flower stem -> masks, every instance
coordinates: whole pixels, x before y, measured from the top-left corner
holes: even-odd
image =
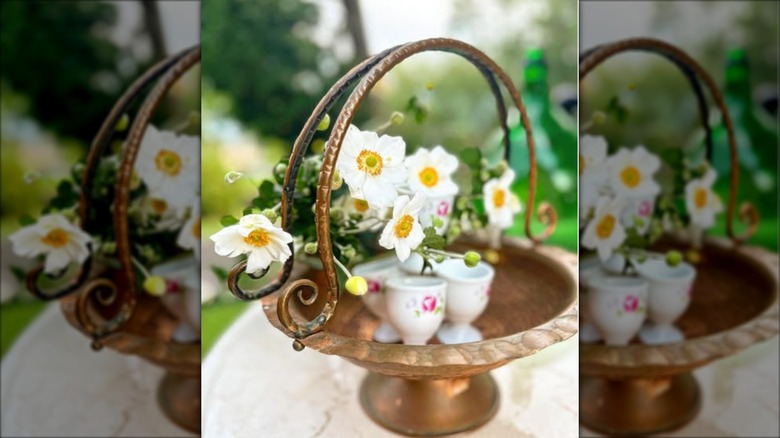
[[[462,259],[466,256],[465,255],[446,251],[433,249],[431,248],[426,248],[428,249],[423,250],[433,254],[435,254],[442,255],[448,257]]]
[[[333,259],[336,265],[337,266],[344,272],[348,279],[352,277],[352,275],[346,267],[335,257],[333,257]]]
[[[131,256],[131,260],[144,276],[145,278],[151,276],[150,272],[138,261],[135,257]]]

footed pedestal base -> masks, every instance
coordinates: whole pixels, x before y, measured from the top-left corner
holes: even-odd
[[[487,373],[465,378],[434,380],[413,380],[370,373],[363,381],[360,391],[360,401],[363,408],[370,418],[385,428],[401,434],[423,436],[431,436],[446,435],[478,428],[492,418],[497,412],[499,398],[496,384],[493,378]]]
[[[700,389],[694,377],[689,372],[668,378],[611,380],[603,378],[580,376],[580,421],[586,427],[602,434],[625,436],[645,436],[679,428],[691,421],[699,411],[701,403]]]
[[[167,417],[182,428],[195,433],[200,433],[201,423],[201,397],[200,376],[187,376],[170,372],[166,372],[159,385],[157,396],[159,405]]]

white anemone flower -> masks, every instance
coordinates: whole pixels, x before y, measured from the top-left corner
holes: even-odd
[[[606,261],[611,256],[614,249],[619,247],[624,241],[626,237],[626,233],[624,228],[620,222],[621,214],[625,203],[622,198],[601,197],[598,201],[593,219],[588,223],[583,234],[582,242],[583,247],[590,249],[596,249],[599,257],[602,261]]]
[[[412,155],[407,157],[404,161],[408,174],[408,182],[410,189],[414,192],[421,192],[430,197],[456,195],[459,188],[451,178],[452,173],[457,169],[459,162],[455,156],[446,152],[442,146],[436,146],[431,150],[420,148]]]
[[[189,217],[182,227],[177,238],[177,245],[184,249],[189,249],[193,250],[197,257],[200,257],[201,218],[200,209],[200,205],[196,201],[190,209]]]
[[[521,206],[519,198],[511,191],[511,185],[515,177],[515,172],[511,169],[507,169],[499,178],[495,178],[487,181],[483,187],[484,206],[488,216],[490,224],[501,229],[509,228],[514,223],[514,215],[521,211]]]
[[[580,183],[581,187],[586,186],[597,186],[605,182],[607,174],[605,167],[607,154],[607,142],[603,137],[597,136],[585,135],[580,137],[579,148],[579,167]]]
[[[353,198],[365,200],[373,208],[391,207],[397,196],[397,186],[403,183],[406,178],[406,170],[404,166],[405,143],[401,137],[393,137],[385,135],[379,136],[374,132],[360,130],[351,124],[348,129],[336,164],[336,168],[347,185]]]
[[[709,228],[714,224],[715,216],[723,210],[723,206],[721,201],[717,194],[712,191],[712,186],[717,176],[715,170],[711,168],[700,178],[691,180],[687,183],[685,188],[686,200],[686,207],[690,217],[691,223],[698,226],[703,229]]]
[[[26,226],[9,236],[15,254],[25,257],[33,257],[43,254],[45,258],[44,272],[48,274],[57,273],[72,263],[83,263],[89,255],[88,245],[91,241],[91,236],[73,224],[61,214],[49,214],[40,217],[35,224]]]
[[[162,198],[147,195],[136,199],[130,207],[130,211],[133,216],[137,215],[137,218],[143,226],[151,226],[155,229],[160,230],[173,230],[179,228],[185,220],[186,208],[174,206]]]
[[[616,195],[630,197],[645,197],[657,195],[660,191],[660,187],[653,178],[653,174],[660,168],[660,161],[657,156],[649,152],[642,146],[638,146],[632,150],[622,149],[608,159],[609,177],[609,182]]]
[[[161,131],[150,125],[145,132],[135,166],[138,174],[147,187],[153,197],[164,200],[172,206],[183,207],[190,205],[197,197],[197,193],[200,187],[200,139],[194,136],[178,135],[170,131]]]
[[[242,217],[237,224],[226,227],[209,237],[215,244],[215,252],[221,256],[234,257],[244,254],[248,254],[247,266],[246,271],[251,274],[263,271],[274,261],[284,262],[292,255],[288,244],[294,240],[290,234],[277,227],[265,216],[261,214],[250,214]]]
[[[369,230],[375,231],[380,229],[384,226],[384,222],[381,219],[387,218],[391,212],[389,207],[376,208],[369,206],[368,202],[361,199],[357,199],[347,195],[342,197],[341,207],[342,207],[347,215],[355,213],[362,215],[362,220],[357,224],[361,228],[367,227]]]
[[[385,248],[390,249],[395,249],[397,256],[401,262],[405,261],[409,256],[412,250],[416,249],[420,244],[424,238],[424,233],[421,225],[418,220],[418,216],[421,209],[425,205],[426,198],[424,194],[417,192],[411,200],[406,195],[400,196],[395,200],[393,210],[393,217],[386,225],[379,239],[379,244]]]

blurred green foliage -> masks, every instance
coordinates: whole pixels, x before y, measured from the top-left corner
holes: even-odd
[[[0,51],[2,55],[2,84],[23,94],[27,102],[27,113],[51,131],[63,136],[89,141],[94,135],[100,122],[119,95],[129,83],[130,76],[135,74],[134,62],[125,62],[124,74],[117,73],[120,59],[133,61],[132,57],[105,35],[117,20],[116,5],[106,2],[64,1],[2,1],[0,5]]]
[[[218,90],[230,96],[233,102],[233,115],[251,129],[265,136],[277,137],[292,141],[326,89],[344,69],[331,50],[320,47],[306,35],[307,29],[314,27],[318,20],[319,12],[317,5],[300,0],[225,0],[203,2],[202,11],[203,76]]]

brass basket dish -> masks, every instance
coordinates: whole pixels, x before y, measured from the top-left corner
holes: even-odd
[[[323,270],[293,268],[293,257],[289,258],[278,277],[262,289],[252,292],[243,291],[238,281],[246,266],[245,262],[235,265],[228,278],[229,288],[240,300],[261,299],[265,313],[271,323],[294,340],[293,346],[297,351],[307,347],[325,354],[338,355],[370,371],[361,386],[360,401],[367,414],[380,425],[397,432],[416,435],[443,435],[476,428],[492,418],[498,408],[498,394],[495,382],[487,372],[512,360],[527,356],[572,336],[577,330],[577,256],[561,249],[538,244],[553,232],[556,220],[555,211],[545,202],[539,207],[538,218],[548,224],[542,236],[533,236],[530,228],[536,180],[534,145],[527,115],[519,94],[506,74],[488,57],[470,45],[452,39],[436,38],[401,45],[368,58],[340,79],[322,99],[306,123],[293,148],[282,194],[282,227],[289,232],[292,214],[290,201],[294,195],[294,183],[301,160],[321,119],[353,84],[357,84],[339,113],[326,144],[315,205],[319,254]],[[347,129],[358,107],[372,87],[393,67],[408,57],[425,51],[443,51],[461,56],[478,68],[488,82],[495,97],[502,129],[508,134],[505,105],[499,85],[503,84],[520,112],[529,145],[530,168],[525,227],[529,240],[503,238],[499,253],[493,294],[485,312],[475,323],[486,339],[480,342],[451,345],[433,343],[423,346],[378,343],[370,340],[379,320],[367,311],[360,299],[341,292],[333,260],[329,228],[331,185],[335,162]],[[484,241],[465,239],[455,245],[483,249],[488,247]],[[283,290],[279,290],[290,278],[295,279]],[[509,138],[506,134],[506,153],[509,154]]]
[[[114,222],[119,268],[99,266],[91,257],[85,261],[76,280],[70,284],[54,292],[40,288],[41,267],[27,274],[27,288],[37,297],[44,300],[59,300],[64,314],[69,323],[92,339],[92,349],[99,350],[105,346],[122,353],[136,355],[164,368],[166,372],[158,389],[158,401],[165,414],[178,425],[194,432],[200,431],[200,372],[201,358],[200,343],[178,343],[172,340],[173,329],[181,322],[158,299],[138,290],[135,272],[132,264],[127,215],[132,172],[145,130],[149,124],[151,116],[175,82],[200,60],[200,47],[194,47],[159,62],[133,83],[115,105],[103,123],[90,148],[82,180],[80,204],[80,225],[87,233],[106,224],[97,224],[90,220],[91,196],[97,164],[110,144],[118,122],[123,115],[146,94],[131,124],[117,177],[114,202]]]
[[[707,108],[699,81],[704,83],[722,114],[727,129],[731,156],[731,177],[726,222],[729,239],[707,237],[699,250],[700,255],[690,306],[675,325],[686,335],[683,342],[660,345],[631,344],[627,346],[609,346],[602,344],[580,344],[580,420],[585,427],[601,433],[620,435],[646,435],[679,428],[694,419],[701,406],[700,389],[691,371],[712,361],[738,352],[755,343],[775,336],[778,332],[778,254],[755,247],[742,246],[743,242],[754,232],[758,222],[758,213],[752,205],[745,203],[740,207],[740,217],[748,223],[748,229],[740,236],[733,229],[738,173],[736,141],[732,122],[722,97],[714,82],[702,67],[681,50],[665,42],[646,38],[635,38],[604,45],[585,53],[580,62],[580,82],[594,68],[613,55],[627,51],[643,51],[658,54],[674,62],[688,78],[698,98],[703,123],[707,133],[708,157],[712,146],[707,119]],[[678,249],[684,252],[693,245],[684,239],[667,236],[655,245],[658,250]]]

